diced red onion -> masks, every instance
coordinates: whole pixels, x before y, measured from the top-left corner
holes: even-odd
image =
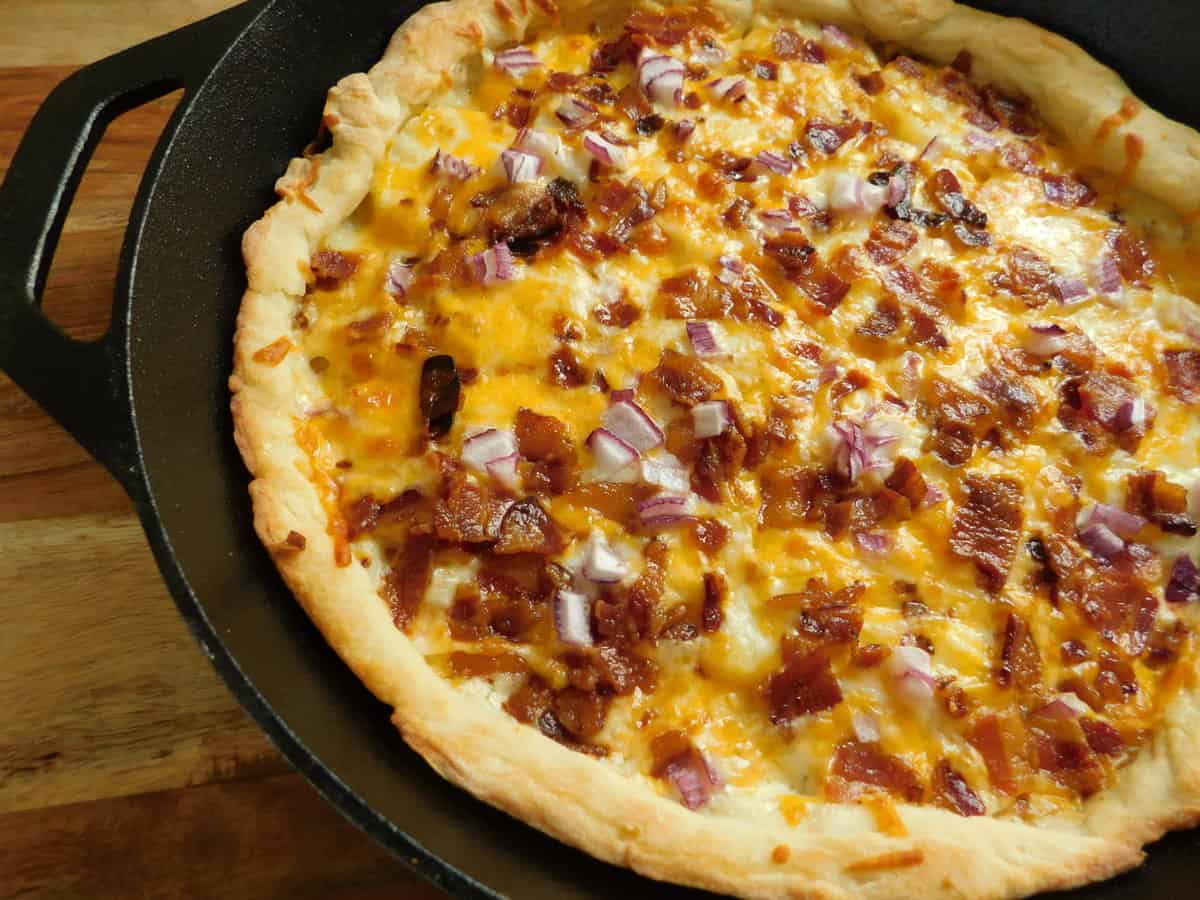
[[[895,207],[903,203],[908,196],[910,188],[907,178],[903,176],[897,176],[890,178],[886,186],[885,205],[889,207]]]
[[[603,480],[608,480],[633,466],[640,455],[636,447],[608,429],[602,428],[593,431],[589,436],[586,443],[593,453],[595,460],[597,473]]]
[[[785,231],[793,226],[794,220],[792,213],[787,209],[772,209],[759,212],[757,217],[773,234]]]
[[[585,128],[596,120],[599,114],[597,108],[589,102],[577,97],[570,96],[565,98],[556,110],[555,114],[568,128],[575,129]]]
[[[513,142],[512,149],[537,156],[545,160],[556,157],[560,153],[562,146],[561,140],[557,135],[533,128],[523,128],[517,135]]]
[[[625,402],[636,403],[636,390],[633,388],[627,388],[623,389],[613,390],[610,394],[610,404],[614,404],[620,402]]]
[[[478,471],[486,471],[487,464],[517,453],[517,444],[515,436],[511,431],[489,428],[467,437],[463,444],[462,455],[463,463]]]
[[[682,119],[675,123],[674,128],[674,135],[677,140],[681,142],[687,141],[695,131],[696,123],[690,119]]]
[[[1121,293],[1123,285],[1122,278],[1118,264],[1113,254],[1106,251],[1100,256],[1095,265],[1094,273],[1096,288],[1099,293],[1107,295],[1115,295]]]
[[[663,431],[641,406],[631,400],[621,399],[611,404],[602,417],[603,424],[610,432],[640,452],[645,452],[661,445],[665,439]]]
[[[591,536],[583,556],[582,569],[584,577],[591,581],[602,584],[618,583],[630,573],[628,565],[611,547],[602,533],[594,532]]]
[[[724,255],[718,258],[719,268],[717,275],[718,280],[727,285],[736,285],[742,281],[746,268],[744,261],[734,256]]]
[[[662,494],[637,503],[637,509],[641,523],[646,526],[653,527],[665,527],[689,521],[693,518],[690,508],[689,499],[685,496],[675,496]]]
[[[414,274],[413,267],[400,260],[394,260],[388,267],[385,287],[390,296],[402,298],[406,296],[414,280]]]
[[[559,639],[564,643],[579,646],[590,646],[593,642],[590,621],[590,603],[588,597],[581,593],[569,590],[559,590],[555,600],[555,623]]]
[[[1106,525],[1099,523],[1093,523],[1078,531],[1078,540],[1094,554],[1105,559],[1116,556],[1124,550],[1125,544],[1121,537]]]
[[[949,499],[945,491],[936,485],[930,484],[927,489],[926,495],[923,502],[927,506],[933,506],[943,502]]]
[[[541,157],[536,155],[517,150],[508,149],[501,152],[501,160],[507,180],[513,184],[527,183],[536,181],[542,171],[543,161]]]
[[[664,453],[657,457],[643,457],[641,461],[641,477],[643,482],[673,493],[686,494],[690,489],[690,479],[687,471],[679,460],[671,454]]]
[[[746,79],[738,76],[726,76],[710,82],[709,86],[718,98],[732,102],[739,102],[745,99],[748,93],[748,83]]]
[[[1090,295],[1090,289],[1086,282],[1078,278],[1063,276],[1057,276],[1052,281],[1052,288],[1059,300],[1064,303],[1074,303]]]
[[[840,364],[833,362],[825,364],[820,370],[818,378],[819,384],[823,385],[831,382],[838,378],[842,370]]]
[[[917,160],[933,163],[941,159],[945,154],[948,148],[946,141],[939,136],[934,136],[926,145],[919,156]]]
[[[682,804],[690,810],[695,810],[705,805],[710,801],[712,794],[722,786],[719,778],[703,755],[697,752],[682,754],[669,762],[666,767],[665,772],[667,779],[679,793]]]
[[[688,321],[686,325],[687,333],[694,352],[698,356],[705,357],[720,356],[723,352],[720,340],[720,336],[715,323],[704,321]]]
[[[854,538],[860,549],[869,554],[880,556],[886,555],[892,548],[893,543],[890,535],[873,532],[854,532]]]
[[[1196,601],[1200,599],[1200,570],[1189,554],[1182,554],[1174,561],[1168,583],[1165,589],[1165,599],[1172,603]]]
[[[520,458],[519,453],[513,453],[504,457],[487,462],[485,468],[490,477],[503,487],[515,493],[521,486],[518,469]]]
[[[465,160],[447,153],[443,153],[439,148],[435,156],[432,166],[433,172],[440,172],[459,180],[467,180],[482,172],[481,168],[470,163]]]
[[[965,137],[965,142],[967,146],[975,150],[993,150],[1000,146],[1000,140],[982,131],[969,131]]]
[[[1090,707],[1073,692],[1066,692],[1058,694],[1050,701],[1036,711],[1036,715],[1050,720],[1066,720],[1077,719],[1090,713]]]
[[[931,657],[927,652],[917,646],[898,646],[893,648],[885,663],[886,670],[899,697],[910,705],[919,706],[928,702],[933,698],[937,682],[932,670]]]
[[[653,102],[670,107],[678,105],[682,99],[686,68],[682,62],[666,55],[657,53],[643,48],[638,64],[638,77],[639,85],[644,95]]]
[[[1081,512],[1077,520],[1077,527],[1085,528],[1095,523],[1101,524],[1107,527],[1121,538],[1130,539],[1136,536],[1147,523],[1146,519],[1115,506],[1097,503],[1091,505]]]
[[[1111,424],[1114,430],[1118,432],[1140,429],[1145,425],[1147,418],[1147,407],[1144,399],[1140,395],[1124,399],[1113,414]]]
[[[854,44],[854,40],[849,34],[834,24],[825,24],[821,26],[821,31],[824,38],[828,43],[845,48],[851,48]]]
[[[833,186],[829,196],[829,205],[837,211],[868,215],[878,212],[890,198],[890,186],[881,186],[873,185],[861,178],[843,173],[838,173],[835,177]]]
[[[478,281],[485,285],[503,281],[515,280],[517,274],[514,257],[507,245],[501,242],[481,253],[470,256],[468,260]]]
[[[880,723],[877,717],[872,714],[861,711],[857,711],[852,714],[852,724],[856,738],[861,742],[868,743],[880,741],[881,736]]]
[[[794,170],[794,162],[783,155],[770,151],[763,151],[754,156],[754,165],[768,172],[779,175],[788,175]]]
[[[517,46],[495,54],[494,59],[495,65],[514,77],[519,77],[543,64],[529,48],[522,46]]]
[[[700,439],[712,438],[721,435],[732,423],[732,416],[728,402],[719,400],[702,402],[692,407],[693,431],[695,438]]]
[[[614,169],[622,169],[629,163],[625,148],[613,143],[595,132],[587,132],[584,137],[584,148],[600,163]]]
[[[850,419],[838,419],[832,425],[835,434],[834,465],[836,470],[853,483],[865,472],[884,468],[894,452],[887,449],[900,440],[900,435],[893,432],[889,426],[883,423],[874,423],[867,429]]]
[[[1023,343],[1026,350],[1039,357],[1051,357],[1063,351],[1069,345],[1068,332],[1062,326],[1054,323],[1031,325]]]

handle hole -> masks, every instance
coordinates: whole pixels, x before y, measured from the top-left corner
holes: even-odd
[[[141,178],[161,134],[184,93],[181,89],[118,116],[108,125],[75,193],[51,265],[41,305],[43,313],[73,339],[92,340],[103,336],[109,328],[124,233]],[[54,86],[54,75],[33,88],[47,94]]]

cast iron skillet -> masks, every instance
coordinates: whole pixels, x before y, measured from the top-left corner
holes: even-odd
[[[294,765],[351,820],[440,886],[460,896],[568,899],[620,896],[699,897],[698,893],[656,884],[573,851],[469,797],[436,776],[397,736],[384,706],[372,698],[330,650],[286,590],[251,530],[245,473],[232,442],[227,388],[234,317],[245,282],[238,249],[241,232],[271,203],[274,178],[315,133],[325,92],[342,74],[366,69],[382,52],[391,32],[422,3],[412,0],[258,0],[94,64],[71,77],[50,95],[29,128],[0,191],[0,366],[107,467],[131,495],[178,608],[229,687]],[[106,125],[120,113],[182,87],[186,92],[147,169],[126,234],[110,332],[94,343],[73,342],[41,316],[38,306],[49,265],[73,192]],[[1141,0],[1134,20],[1129,0],[989,0],[978,5],[1031,18],[1074,38],[1123,73],[1142,97],[1169,115],[1200,125],[1200,84],[1193,61],[1200,11],[1172,0]],[[1146,867],[1110,883],[1072,894],[1077,900],[1190,895],[1200,866],[1200,832],[1171,836],[1156,846]]]

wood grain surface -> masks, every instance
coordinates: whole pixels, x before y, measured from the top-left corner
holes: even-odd
[[[229,694],[197,647],[168,597],[127,498],[102,468],[4,376],[0,375],[0,898],[303,898],[432,900],[440,896],[347,823],[293,772]],[[232,5],[222,0],[3,0],[0,33],[0,178],[37,106],[55,84],[80,65]],[[72,335],[92,338],[105,331],[124,226],[143,167],[176,99],[167,98],[125,115],[111,126],[77,194],[51,274],[43,308]]]

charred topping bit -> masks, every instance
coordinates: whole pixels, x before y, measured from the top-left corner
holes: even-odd
[[[426,359],[422,368],[419,401],[421,415],[426,422],[428,435],[435,439],[445,436],[449,432],[459,405],[461,384],[453,356],[437,355]]]

